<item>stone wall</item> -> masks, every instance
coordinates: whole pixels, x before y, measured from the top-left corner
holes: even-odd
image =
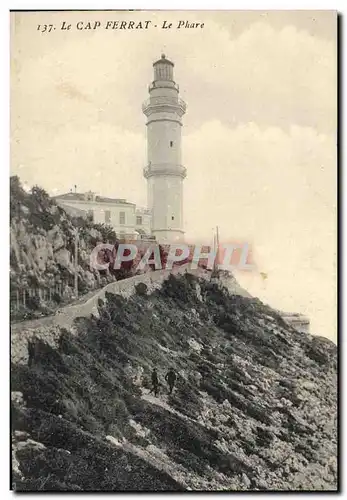
[[[98,316],[98,303],[99,299],[104,299],[107,292],[121,295],[125,297],[129,297],[135,293],[135,288],[137,284],[142,283],[146,284],[150,293],[161,286],[171,273],[176,274],[183,274],[189,269],[187,265],[172,270],[161,270],[150,272],[112,283],[99,290],[90,298],[83,303],[67,306],[57,311],[54,316],[46,317],[36,320],[27,321],[11,325],[11,359],[12,363],[26,364],[28,360],[28,340],[35,336],[43,340],[49,344],[55,347],[60,334],[60,328],[72,329],[74,320],[78,317],[90,317],[91,314]],[[190,273],[200,277],[210,278],[210,272],[199,268],[195,270],[189,270]]]
[[[310,333],[310,322],[308,318],[304,315],[299,314],[293,315],[289,315],[283,314],[282,316],[286,323],[293,327],[299,331],[305,333]]]

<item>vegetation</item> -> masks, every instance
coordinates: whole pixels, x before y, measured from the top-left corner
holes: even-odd
[[[335,411],[334,374],[336,367],[336,348],[332,343],[312,342],[311,337],[285,326],[277,314],[258,300],[232,296],[217,284],[198,280],[193,276],[172,277],[150,296],[144,287],[138,287],[137,293],[128,300],[108,293],[105,302],[99,302],[99,317],[81,318],[75,323],[75,332],[62,331],[57,350],[37,339],[30,343],[28,366],[12,365],[12,390],[22,393],[24,402],[13,404],[13,432],[26,432],[30,438],[20,446],[15,442],[19,471],[13,475],[17,491],[51,490],[70,491],[142,491],[201,489],[263,489],[265,485],[269,489],[305,489],[312,479],[317,485],[332,456],[336,429],[325,430]],[[164,375],[171,365],[180,376],[172,396],[166,396]],[[158,370],[162,389],[157,399],[149,395],[151,369],[155,366]],[[325,489],[334,487],[336,476],[329,472]],[[302,381],[311,383],[315,397],[301,388]],[[315,458],[315,446],[322,447],[319,458]],[[296,469],[288,475],[289,466]]]

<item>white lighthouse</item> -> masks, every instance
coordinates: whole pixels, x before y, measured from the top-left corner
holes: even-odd
[[[144,175],[147,180],[148,194],[148,206],[152,213],[152,223],[151,232],[159,242],[171,241],[182,241],[184,237],[183,224],[183,181],[186,175],[186,171],[181,162],[181,136],[182,118],[186,110],[186,104],[179,97],[179,87],[174,81],[173,72],[174,64],[166,58],[164,54],[153,64],[154,70],[154,80],[149,87],[149,98],[143,105],[143,111],[147,118],[147,154],[148,162],[144,170]]]

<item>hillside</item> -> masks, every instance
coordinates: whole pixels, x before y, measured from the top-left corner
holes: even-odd
[[[74,298],[74,283],[75,265],[74,261],[76,232],[78,230],[78,258],[77,267],[79,296],[115,280],[130,275],[122,270],[118,271],[118,276],[107,271],[91,270],[89,264],[91,252],[96,245],[103,242],[117,243],[116,234],[110,226],[92,223],[80,217],[72,217],[56,204],[42,188],[36,186],[28,193],[22,187],[18,177],[13,176],[10,181],[10,275],[11,297],[11,320],[18,320],[35,318],[50,314],[60,305],[71,302]]]
[[[38,339],[30,342],[28,364],[12,364],[13,483],[18,491],[49,490],[153,491],[220,490],[337,490],[336,387],[337,347],[326,339],[298,332],[284,323],[280,315],[253,297],[231,295],[220,281],[203,279],[187,274],[179,277],[170,276],[159,289],[148,295],[145,285],[137,287],[137,293],[128,298],[108,293],[105,302],[99,304],[100,317],[79,318],[71,331],[62,330],[57,350]],[[164,376],[170,365],[179,373],[179,380],[172,396],[167,395]],[[149,393],[151,369],[155,366],[158,370],[162,387],[158,398]]]

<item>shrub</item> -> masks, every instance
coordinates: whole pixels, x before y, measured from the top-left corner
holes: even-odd
[[[135,286],[136,293],[141,296],[143,296],[147,295],[148,288],[146,284],[144,283],[140,283]]]
[[[55,291],[52,295],[52,299],[55,303],[60,304],[62,301],[62,297],[56,292]]]
[[[26,300],[26,306],[31,310],[36,310],[40,308],[40,300],[39,296],[36,295],[32,297],[28,297]]]

